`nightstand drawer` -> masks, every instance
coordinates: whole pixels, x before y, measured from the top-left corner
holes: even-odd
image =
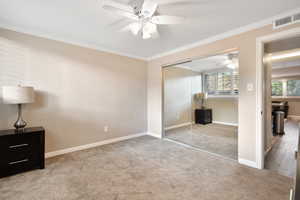
[[[36,159],[28,158],[25,157],[25,158],[8,162],[4,164],[0,165],[0,177],[6,176],[8,175],[15,174],[20,172],[27,171],[31,169],[39,168],[39,167],[38,163]]]
[[[0,154],[0,167],[3,166],[10,165],[12,166],[20,161],[25,160],[33,161],[34,162],[39,160],[40,158],[40,151],[39,151],[36,149],[30,148],[30,146],[27,148],[17,149],[11,150],[7,149],[6,151],[1,151]]]
[[[0,157],[2,158],[0,162],[1,164],[18,160],[21,160],[27,158],[32,158],[32,159],[36,158],[39,154],[40,150],[38,148],[39,141],[39,137],[35,136],[27,136],[23,137],[18,136],[14,137],[9,137],[4,140],[0,142],[1,149],[0,153]]]
[[[6,157],[5,162],[13,162],[26,159],[35,160],[37,160],[38,159],[40,154],[39,153],[36,149],[30,148],[29,147],[25,149],[21,149],[10,151],[9,150],[5,156]]]
[[[34,146],[36,146],[39,139],[39,136],[37,135],[27,135],[15,134],[17,135],[12,135],[1,139],[0,142],[0,149],[5,150],[15,151],[25,149],[31,148]]]

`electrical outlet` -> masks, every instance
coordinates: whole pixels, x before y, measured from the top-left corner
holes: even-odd
[[[104,132],[108,132],[109,128],[108,126],[104,126]]]

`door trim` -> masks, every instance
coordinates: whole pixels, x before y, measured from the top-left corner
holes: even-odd
[[[264,138],[265,134],[264,133],[264,120],[263,113],[265,110],[264,99],[263,101],[265,88],[264,87],[264,72],[263,68],[264,66],[263,62],[264,50],[264,44],[270,42],[275,41],[280,39],[284,39],[300,35],[300,28],[294,28],[289,30],[283,31],[265,36],[260,37],[256,39],[256,85],[257,83],[256,90],[256,145],[256,162],[257,168],[262,169],[264,168],[264,147],[265,143]]]

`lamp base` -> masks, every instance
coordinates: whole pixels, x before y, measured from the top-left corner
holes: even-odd
[[[14,127],[17,129],[24,129],[26,127],[27,123],[23,120],[22,115],[22,105],[20,104],[18,104],[18,118],[16,122],[14,123]]]
[[[14,127],[17,129],[21,129],[25,128],[27,124],[22,118],[18,118],[18,120],[14,123]]]

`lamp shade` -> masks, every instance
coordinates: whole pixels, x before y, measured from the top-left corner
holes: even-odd
[[[6,104],[22,104],[33,103],[34,101],[34,89],[33,87],[15,86],[5,86],[3,87],[2,88],[2,94],[3,102]]]

